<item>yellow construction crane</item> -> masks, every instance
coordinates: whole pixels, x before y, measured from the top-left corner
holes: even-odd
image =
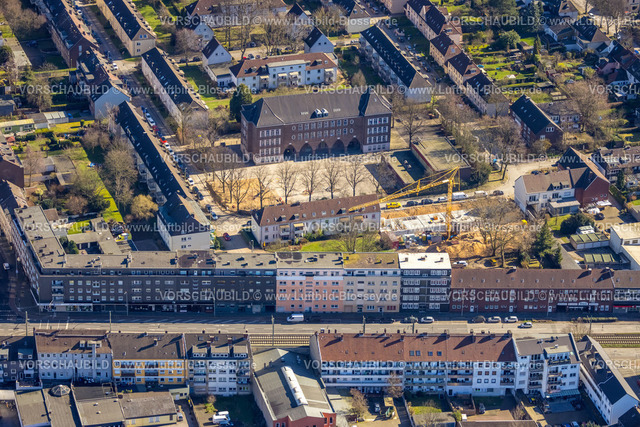
[[[459,183],[458,173],[460,168],[456,167],[451,169],[439,172],[429,176],[422,178],[407,186],[385,197],[369,202],[351,207],[348,212],[353,212],[367,207],[412,195],[414,196],[426,190],[440,185],[447,184],[448,188],[447,196],[446,221],[447,238],[451,238],[452,230],[451,218],[452,216],[452,197],[454,186]]]

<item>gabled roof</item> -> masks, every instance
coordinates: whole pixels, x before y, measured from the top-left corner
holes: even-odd
[[[573,25],[576,30],[581,38],[589,43],[598,42],[610,43],[611,39],[607,36],[600,30],[598,26],[593,23],[593,19],[587,16],[584,16],[574,23]]]
[[[453,57],[448,61],[451,67],[453,67],[460,75],[465,76],[469,70],[473,68],[477,68],[472,59],[466,54],[466,53],[462,52],[457,55]]]
[[[214,53],[217,48],[221,45],[215,36],[212,37],[212,38],[203,49],[202,52],[205,57],[208,58]]]
[[[537,104],[526,95],[523,95],[511,105],[511,111],[535,134],[537,134],[543,130],[548,126],[558,127],[548,115],[537,106]]]
[[[351,15],[355,15],[365,17],[369,15],[367,11],[357,4],[355,0],[334,0],[334,4],[338,5],[345,10],[345,16],[350,17]]]
[[[88,44],[83,48],[95,47],[95,40],[76,12],[65,0],[43,0],[44,5],[47,7],[51,15],[50,23],[56,30],[66,45],[69,50],[84,39]]]
[[[105,3],[112,13],[129,38],[133,39],[136,34],[143,28],[148,25],[141,16],[137,14],[133,6],[129,6],[125,0],[105,0]],[[147,28],[144,29],[153,35],[153,31]]]
[[[321,52],[315,53],[306,53],[286,55],[272,56],[267,58],[243,60],[229,68],[230,72],[237,78],[241,78],[253,76],[265,75],[269,75],[269,66],[278,66],[283,63],[298,62],[304,62],[306,70],[324,69],[337,67],[334,55]]]
[[[14,209],[25,207],[27,206],[27,200],[23,191],[21,188],[10,182],[3,179],[0,183],[0,209],[7,209],[11,213],[13,213]]]
[[[172,100],[177,107],[181,104],[186,104],[202,110],[206,110],[205,104],[200,100],[195,97],[192,87],[178,74],[176,69],[165,54],[161,50],[156,47],[142,54],[142,59],[144,60],[158,80],[167,94]]]
[[[607,179],[594,162],[584,154],[572,147],[569,147],[561,157],[558,162],[558,166],[563,169],[570,169],[587,168],[594,174],[605,181]]]
[[[579,12],[575,5],[574,5],[572,1],[568,0],[563,0],[558,3],[556,11],[557,15],[558,14],[578,13]]]
[[[184,197],[176,194],[166,198],[166,203],[159,208],[158,213],[167,226],[167,230],[170,235],[175,236],[196,233],[204,233],[210,231],[210,223],[202,210],[196,201],[189,197]]]
[[[322,32],[318,27],[314,27],[307,37],[304,40],[305,45],[309,47],[313,47],[318,40],[322,37],[325,36]]]
[[[435,48],[442,55],[446,54],[450,46],[455,45],[455,44],[451,39],[446,33],[441,33],[441,34],[432,39],[430,43],[431,44],[431,48]],[[462,49],[459,50],[462,52]]]
[[[303,16],[308,16],[307,12],[306,12],[296,1],[292,7],[291,7],[287,13],[287,15],[290,15],[296,17],[296,18],[305,15]]]
[[[582,362],[582,366],[589,374],[593,381],[606,397],[612,405],[613,405],[625,396],[630,396],[637,401],[638,397],[624,378],[606,352],[599,343],[589,336],[585,336],[579,343],[579,348],[581,348],[580,357]]]
[[[446,17],[436,6],[432,6],[427,9],[424,17],[424,21],[435,34],[440,34],[443,28],[446,23]]]
[[[429,0],[410,0],[406,3],[406,7],[413,9],[417,14],[421,14],[420,13],[424,7],[434,6],[433,5],[433,3]]]
[[[361,36],[365,39],[391,69],[406,87],[427,87],[429,83],[420,75],[416,69],[395,45],[391,39],[387,35],[379,26],[373,26],[361,32]]]
[[[376,195],[360,195],[362,196],[324,200],[320,200],[296,204],[268,206],[260,210],[253,212],[253,216],[259,226],[286,224],[293,221],[297,222],[301,221],[318,220],[350,215],[349,210],[351,207],[376,200]],[[379,212],[379,206],[375,204],[350,214],[355,214]]]
[[[504,102],[508,103],[508,99],[502,94],[500,90],[484,73],[480,72],[466,81],[466,85],[479,94],[481,98],[488,102],[490,101],[494,103],[499,102]]]

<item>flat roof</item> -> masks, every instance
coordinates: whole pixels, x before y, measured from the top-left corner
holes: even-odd
[[[174,401],[169,391],[159,391],[157,392],[129,393],[124,395],[120,402],[125,419],[129,420],[134,419],[168,415],[177,413]]]
[[[20,418],[21,425],[26,426],[35,425],[50,424],[51,420],[48,416],[44,398],[43,390],[33,390],[35,391],[16,392],[16,403]]]
[[[398,269],[399,265],[398,254],[394,253],[354,253],[344,254],[344,267],[352,269],[358,268],[375,269]]]
[[[421,163],[416,158],[410,150],[404,150],[400,151],[391,152],[387,158],[387,162],[389,166],[401,180],[404,185],[408,185],[425,176],[425,170]]]
[[[636,239],[640,238],[640,223],[632,223],[616,224],[611,226],[611,230],[617,234],[620,238],[625,239]]]
[[[408,269],[451,269],[450,259],[448,253],[444,252],[440,253],[398,253],[400,266],[403,270]]]
[[[316,253],[312,252],[280,252],[276,254],[278,268],[317,269],[333,269],[337,268],[340,269],[344,267],[343,260],[343,254],[340,252],[320,252]]]
[[[575,241],[578,243],[587,243],[594,242],[609,241],[608,237],[603,234],[605,233],[597,232],[592,233],[582,234],[577,234],[571,235],[570,239]]]
[[[462,155],[447,141],[443,138],[434,136],[426,140],[415,141],[412,146],[414,150],[424,157],[434,172],[450,169],[457,166],[461,168],[470,167],[464,159]]]

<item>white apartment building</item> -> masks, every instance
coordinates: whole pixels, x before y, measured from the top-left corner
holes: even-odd
[[[440,253],[398,253],[399,264],[402,274],[402,283],[401,310],[436,311],[449,311],[449,300],[448,295],[451,284],[451,265],[449,255],[445,252]]]
[[[344,253],[343,258],[345,277],[344,289],[345,295],[343,312],[376,313],[399,312],[401,275],[397,253]]]
[[[578,386],[579,382],[580,360],[576,344],[572,334],[545,338],[531,338],[515,340],[515,344],[517,360],[517,372],[515,388],[522,391],[526,394],[537,393],[544,398],[549,399],[557,397],[579,396]]]
[[[580,205],[575,198],[575,190],[570,170],[561,170],[559,171],[536,175],[531,174],[521,176],[515,180],[514,194],[515,202],[524,213],[529,206],[537,213],[551,207],[551,203],[557,203],[565,201],[572,201],[571,209],[577,211]]]
[[[442,334],[417,333],[413,334],[384,333],[364,334],[317,333],[311,337],[310,346],[311,357],[319,367],[319,372],[327,387],[342,387],[357,388],[366,392],[380,392],[389,386],[390,378],[395,377],[404,388],[413,392],[435,392],[446,393],[451,396],[459,394],[490,395],[504,395],[513,389],[516,360],[513,339],[509,333],[503,335],[487,334],[450,335],[446,332]]]
[[[44,381],[84,379],[99,383],[111,381],[112,377],[112,356],[111,349],[107,341],[106,331],[88,330],[36,330],[34,334],[39,365],[39,376]]]
[[[580,379],[587,394],[608,425],[615,425],[620,417],[628,411],[638,405],[639,399],[626,380],[621,374],[614,363],[598,342],[587,336],[577,343],[582,363],[580,367]]]
[[[250,343],[246,335],[234,335],[218,334],[214,335],[194,334],[186,334],[185,338],[187,347],[188,363],[188,369],[187,378],[192,391],[197,394],[212,394],[226,396],[251,393],[249,382],[251,359]]]
[[[237,87],[242,83],[254,92],[285,86],[295,87],[305,85],[311,85],[330,84],[336,81],[338,67],[335,54],[319,53],[309,53],[274,56],[266,58],[244,60],[234,65],[229,68],[233,84]]]

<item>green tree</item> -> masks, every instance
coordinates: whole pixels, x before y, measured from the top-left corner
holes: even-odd
[[[540,257],[546,256],[550,252],[553,247],[554,243],[554,239],[551,233],[551,231],[546,221],[545,222],[536,235],[534,242],[532,244],[532,250],[534,254]]]
[[[241,114],[242,106],[252,103],[252,95],[250,90],[245,84],[241,84],[234,93],[230,101],[229,108],[230,106],[230,118],[240,122],[241,118]]]
[[[0,65],[4,65],[5,64],[9,61],[13,59],[13,54],[12,49],[6,44],[1,47],[0,48]]]
[[[569,235],[574,234],[579,227],[586,226],[593,226],[595,223],[591,217],[586,214],[582,212],[577,213],[572,215],[569,218],[562,222],[560,229],[560,232],[565,235]]]
[[[541,41],[539,36],[536,36],[536,38],[534,42],[533,51],[533,55],[535,56],[539,56],[541,53]]]
[[[620,170],[617,176],[616,183],[616,187],[621,191],[623,191],[625,188],[626,182],[626,178],[623,170]]]
[[[510,30],[500,34],[496,43],[498,48],[503,49],[508,49],[515,48],[521,39],[518,33],[514,30]]]
[[[494,15],[503,16],[509,15],[510,16],[517,16],[517,8],[515,0],[489,0],[488,4],[490,12]]]
[[[562,253],[559,243],[554,250],[552,254],[552,259],[555,264],[559,267],[560,267],[562,262],[563,256],[562,258]]]

